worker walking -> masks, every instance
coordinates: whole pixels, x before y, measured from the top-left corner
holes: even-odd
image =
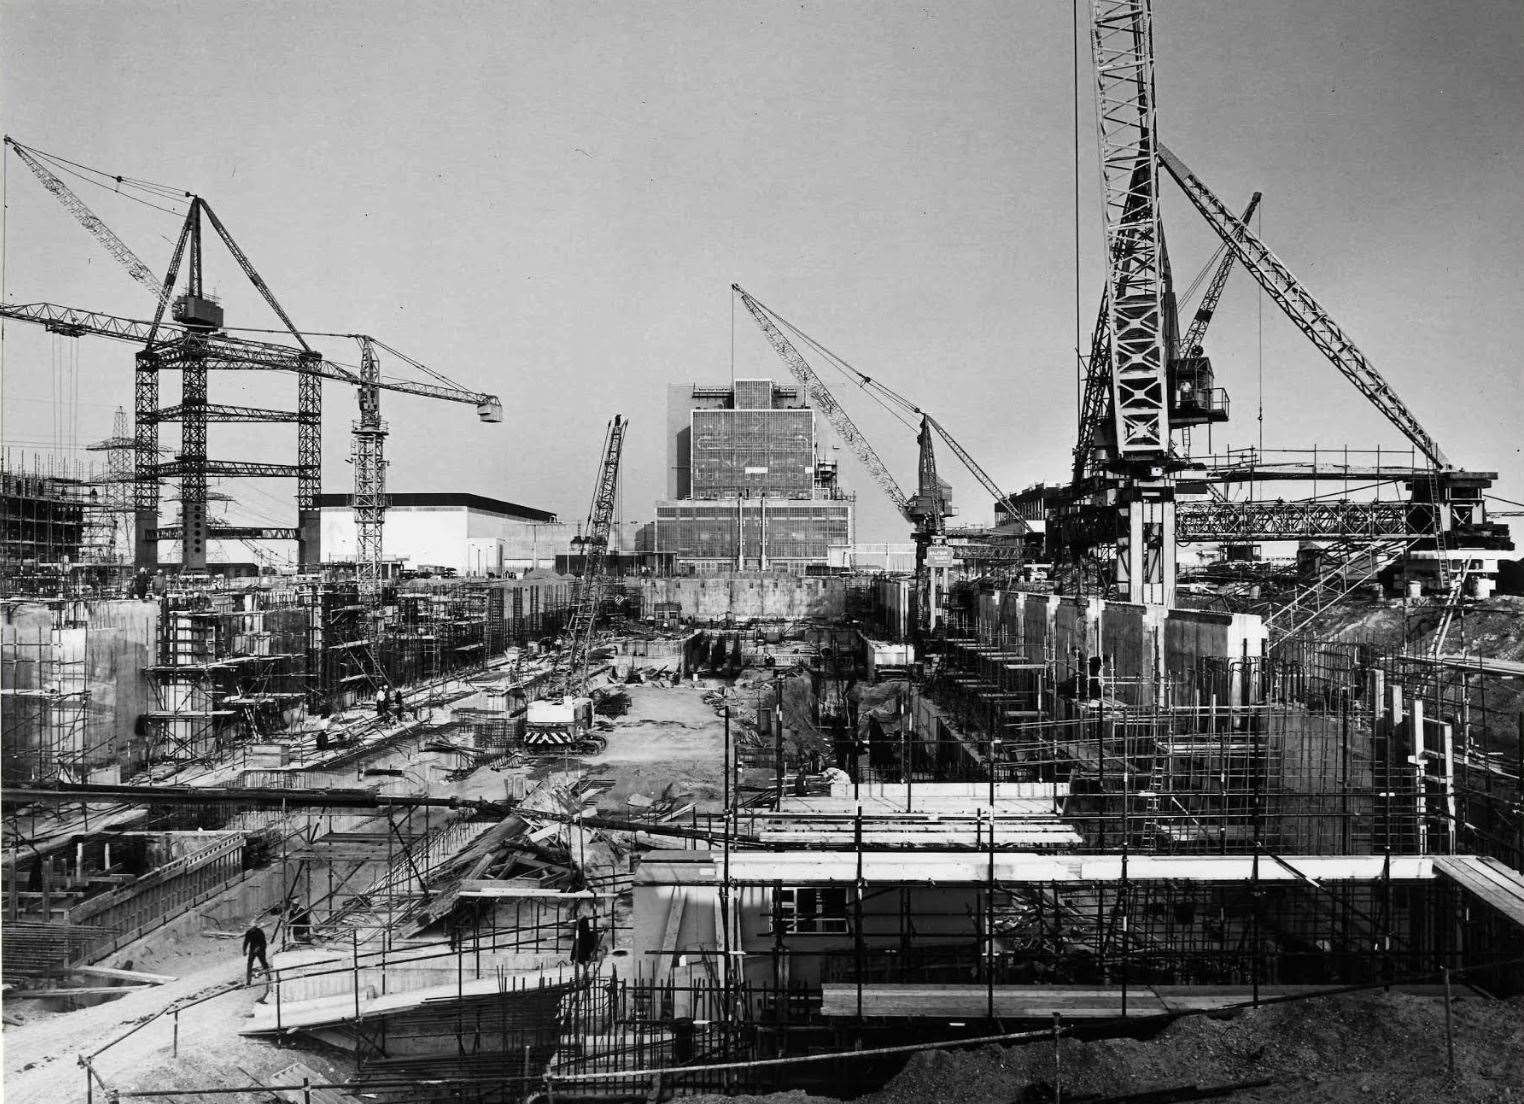
[[[247,956],[246,973],[246,984],[251,984],[255,960],[258,960],[262,971],[268,972],[269,966],[266,955],[267,940],[262,928],[255,922],[245,933],[243,939],[243,949]]]

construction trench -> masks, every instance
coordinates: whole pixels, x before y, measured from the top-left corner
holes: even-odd
[[[1355,643],[1310,640],[1268,656],[1255,618],[996,591],[920,659],[861,625],[708,620],[599,636],[592,683],[622,705],[597,721],[603,749],[589,755],[525,744],[526,705],[557,654],[532,643],[556,623],[555,597],[516,601],[491,584],[459,584],[398,601],[397,633],[379,643],[345,639],[346,599],[254,590],[169,596],[111,615],[139,635],[69,627],[79,611],[43,602],[8,603],[7,686],[38,686],[37,709],[7,713],[5,964],[8,1035],[135,1001],[150,1017],[87,1057],[78,1086],[104,1096],[227,1096],[232,1080],[197,1082],[160,1060],[189,1046],[200,998],[237,1012],[229,1031],[296,1074],[248,1080],[248,1099],[298,1099],[302,1082],[369,1099],[505,1101],[800,1090],[851,1097],[891,1078],[911,1053],[964,1040],[1134,1037],[1180,1018],[1362,991],[1508,997],[1523,983],[1517,697],[1494,661],[1421,661]],[[110,703],[71,688],[132,662],[156,696]],[[378,721],[353,671],[388,670],[407,694],[405,715]],[[270,970],[245,987],[235,938],[252,922],[270,933]],[[172,995],[176,960],[220,954],[212,993]],[[7,1091],[28,1100],[26,1074],[13,1074]],[[496,604],[544,618],[495,617]]]

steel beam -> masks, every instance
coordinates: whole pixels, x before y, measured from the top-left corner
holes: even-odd
[[[1424,503],[1398,502],[1358,502],[1325,500],[1228,502],[1209,500],[1177,503],[1176,538],[1181,543],[1232,543],[1326,539],[1386,541],[1396,538],[1433,536],[1435,529],[1432,506]]]
[[[152,465],[150,470],[159,477],[182,477],[194,467],[198,467],[204,476],[219,476],[257,478],[296,478],[300,473],[299,465],[245,461],[223,460],[196,460],[189,464],[184,457],[173,461]]]
[[[158,567],[158,548],[150,532],[157,526],[160,489],[155,470],[158,460],[158,428],[159,376],[157,362],[151,352],[145,350],[136,355],[134,381],[134,516],[133,561],[137,568],[152,571]]]
[[[206,404],[201,413],[206,422],[293,423],[300,421],[300,415],[295,412],[274,409],[215,404]],[[160,409],[154,419],[160,423],[181,421],[184,411],[183,405],[177,405]]]
[[[207,525],[206,532],[206,540],[289,540],[294,541],[298,539],[298,530],[293,527],[256,527]],[[151,531],[155,540],[180,540],[183,536],[182,526],[164,526]]]

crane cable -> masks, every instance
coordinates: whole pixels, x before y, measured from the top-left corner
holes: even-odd
[[[93,177],[100,177],[118,187],[136,188],[164,199],[175,200],[192,197],[193,193],[185,189],[120,174],[115,174],[30,146],[11,137],[11,143],[33,155],[49,161],[82,179],[86,179],[93,183],[100,183],[82,174],[89,174]],[[99,184],[103,187],[112,187],[106,184]]]
[[[126,189],[139,189],[156,198],[170,202],[177,201],[192,194],[186,191],[133,178],[109,173],[29,146],[12,138],[9,143],[42,161],[46,161],[59,172],[132,201],[182,219],[186,211],[155,203]]]
[[[763,311],[779,325],[787,330],[818,353],[851,382],[857,383],[872,399],[913,432],[918,428],[905,417],[906,413],[919,416],[925,413],[907,398],[859,370],[811,335],[807,333],[769,307],[752,298]],[[896,410],[883,400],[886,396],[900,410]]]

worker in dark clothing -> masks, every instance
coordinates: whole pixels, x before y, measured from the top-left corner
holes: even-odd
[[[311,914],[310,910],[293,905],[289,921],[292,941],[300,943],[309,943],[311,939]]]
[[[251,984],[254,965],[257,958],[262,970],[268,972],[269,966],[266,955],[267,942],[265,934],[257,923],[251,925],[243,936],[243,949],[247,956],[246,984]]]
[[[399,723],[404,719],[405,701],[402,691],[398,688],[394,688],[391,695],[392,710],[395,718]]]

